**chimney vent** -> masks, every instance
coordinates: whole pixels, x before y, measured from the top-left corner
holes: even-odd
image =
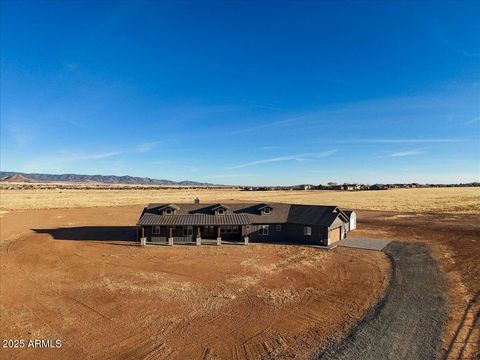
[[[200,200],[197,196],[194,200],[194,204],[200,204]]]

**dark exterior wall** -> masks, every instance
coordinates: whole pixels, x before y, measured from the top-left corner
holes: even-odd
[[[255,224],[250,227],[250,241],[255,242],[292,242],[321,245],[328,245],[328,228],[321,226],[310,226],[312,229],[312,235],[308,236],[304,235],[304,226],[308,226],[310,225],[286,224]],[[259,234],[260,225],[269,225],[269,235],[265,236]],[[281,225],[281,231],[276,231],[276,225]]]
[[[145,236],[147,237],[147,241],[151,241],[150,240],[152,236],[159,237],[169,237],[169,232],[167,226],[161,226],[160,234],[153,234],[153,226],[144,226]],[[243,240],[242,235],[242,226],[239,226],[239,233],[221,233],[222,240],[227,240],[236,241]],[[183,226],[176,226],[173,230],[173,237],[183,237]],[[194,241],[197,235],[197,230],[198,226],[193,226],[193,233],[192,237]],[[141,236],[141,227],[139,227],[139,236]],[[216,236],[216,231],[213,237],[214,239]]]
[[[287,230],[289,241],[294,242],[310,244],[322,245],[324,246],[328,245],[328,228],[323,226],[314,226],[297,224],[287,224]],[[312,229],[310,236],[304,235],[304,226],[310,226]]]
[[[288,237],[286,227],[288,226],[285,224],[254,224],[250,226],[250,231],[249,237],[250,241],[257,242],[277,242],[288,241]],[[259,230],[261,225],[269,225],[269,236],[260,235]],[[281,225],[281,231],[277,231],[276,228],[277,225]]]
[[[243,240],[242,233],[242,226],[238,226],[238,232],[235,233],[231,232],[232,233],[221,232],[221,236],[222,240],[231,241],[239,241]]]
[[[248,231],[248,235],[251,242],[291,242],[321,245],[328,246],[328,228],[321,226],[315,226],[296,224],[284,224],[256,224],[250,225],[250,230]],[[152,226],[144,226],[147,241],[150,241],[152,236],[165,237],[169,236],[168,228],[162,225],[160,234],[152,234]],[[223,240],[228,240],[235,241],[242,240],[241,227],[239,227],[239,233],[222,233],[221,236]],[[173,237],[183,237],[183,226],[176,226],[173,231]],[[269,235],[265,236],[259,234],[260,225],[269,225]],[[310,226],[312,229],[312,235],[308,236],[304,235],[304,226]],[[195,241],[197,231],[197,227],[194,225],[192,241]],[[281,225],[281,231],[276,230],[276,225]],[[341,226],[345,227],[347,225],[342,223]],[[139,228],[139,237],[142,231]]]
[[[150,240],[152,236],[167,237],[168,237],[168,231],[166,227],[162,226],[161,229],[161,233],[159,234],[153,234],[153,227],[151,226],[144,226],[145,236],[147,237],[147,241],[149,241]]]
[[[145,232],[145,236],[147,237],[147,241],[151,241],[150,240],[152,236],[161,237],[169,237],[169,231],[167,226],[161,226],[161,229],[160,234],[153,234],[153,226],[144,226]],[[176,226],[173,230],[172,234],[174,238],[175,237],[182,237],[183,235],[183,227],[181,226]],[[197,237],[196,236],[196,230],[194,226],[193,233],[193,238]]]

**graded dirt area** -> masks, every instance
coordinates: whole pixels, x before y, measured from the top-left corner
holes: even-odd
[[[451,359],[468,359],[480,357],[480,223],[478,215],[450,214],[405,213],[370,211],[358,211],[358,228],[355,232],[355,236],[365,236],[382,239],[395,239],[409,243],[421,243],[427,245],[446,276],[448,283],[448,321],[443,340],[442,358]]]
[[[134,235],[133,225],[139,213],[139,206],[121,207],[11,212],[3,215],[1,233],[4,244],[0,250],[1,262],[0,305],[2,339],[62,339],[62,347],[48,350],[28,349],[1,350],[5,357],[46,359],[81,358],[222,359],[269,358],[306,358],[325,343],[342,337],[366,314],[382,295],[389,281],[390,263],[383,253],[343,248],[327,251],[312,247],[256,244],[251,245],[150,247],[142,248],[129,242]]]
[[[480,188],[476,187],[426,188],[413,188],[372,191],[290,190],[262,191],[243,191],[235,189],[157,189],[153,188],[145,190],[131,189],[119,190],[118,188],[85,190],[79,185],[79,189],[46,189],[24,190],[9,190],[0,188],[1,195],[0,202],[0,211],[7,211],[27,209],[63,208],[82,207],[136,205],[144,206],[151,202],[191,202],[197,195],[203,202],[256,201],[265,201],[310,204],[337,205],[345,209],[433,213],[433,212],[463,214],[480,214]]]
[[[324,252],[302,247],[255,245],[250,247],[194,248],[153,248],[142,251],[123,242],[133,236],[132,226],[146,202],[158,201],[173,202],[190,201],[197,195],[204,201],[254,200],[320,204],[330,203],[357,210],[358,228],[350,235],[426,245],[445,276],[448,286],[448,318],[442,341],[442,358],[450,359],[479,357],[480,342],[480,194],[478,188],[449,188],[445,189],[406,189],[366,192],[301,191],[257,192],[230,190],[91,190],[32,190],[2,191],[0,225],[2,276],[0,284],[2,325],[13,335],[31,338],[39,328],[42,334],[58,334],[79,345],[75,351],[67,345],[46,355],[66,356],[87,354],[100,357],[115,353],[108,343],[125,350],[124,356],[135,356],[135,342],[145,349],[153,343],[161,354],[168,353],[166,346],[172,343],[174,349],[190,344],[198,351],[204,345],[201,356],[213,358],[233,344],[242,349],[258,348],[258,356],[280,358],[295,353],[305,359],[312,350],[341,339],[381,296],[388,272],[388,263],[383,253],[345,248]],[[287,324],[277,329],[258,313],[253,312],[259,323],[253,335],[239,319],[238,332],[227,331],[224,337],[211,329],[227,321],[228,316],[244,318],[246,313],[235,310],[253,299],[254,307],[277,319],[275,324]],[[182,304],[182,295],[158,288],[158,284],[178,281],[198,284]],[[264,290],[281,295],[273,298],[295,298],[289,305],[264,300]],[[247,287],[226,281],[239,275],[253,280]],[[17,209],[56,208],[92,206],[88,208],[24,211]],[[152,280],[157,272],[167,278],[163,282]],[[286,264],[286,259],[295,259],[297,270]],[[273,272],[259,270],[268,263],[275,268]],[[212,295],[227,292],[234,300]],[[299,290],[310,288],[319,290],[312,295]],[[159,320],[169,318],[175,326],[168,326]],[[106,205],[139,204],[132,206],[96,207]],[[365,278],[374,281],[368,286],[362,286]],[[247,358],[247,353],[235,352],[235,356]],[[312,267],[298,256],[314,262]],[[316,303],[334,306],[316,308]],[[250,335],[252,340],[247,341],[240,334]],[[243,339],[240,345],[233,340],[239,337]],[[224,300],[219,308],[212,305]],[[201,332],[198,322],[207,330]],[[184,339],[182,344],[171,339]],[[136,274],[146,274],[140,280]],[[160,357],[154,350],[152,357]],[[371,211],[357,209],[378,209]]]
[[[442,357],[440,350],[442,331],[446,321],[447,309],[446,304],[447,298],[446,283],[435,261],[431,256],[428,247],[422,244],[409,244],[394,241],[390,243],[384,250],[392,260],[393,272],[389,286],[384,297],[377,305],[375,309],[356,326],[346,340],[326,346],[316,359],[328,360],[357,359],[369,360],[386,359],[437,359]]]

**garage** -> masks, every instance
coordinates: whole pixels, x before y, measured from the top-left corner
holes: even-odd
[[[341,227],[336,227],[338,228],[331,229],[330,232],[330,244],[331,244],[340,240],[341,238]]]

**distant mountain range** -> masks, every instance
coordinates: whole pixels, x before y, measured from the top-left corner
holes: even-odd
[[[148,184],[155,185],[190,186],[215,186],[215,184],[190,181],[187,180],[178,182],[169,180],[159,179],[154,179],[147,177],[118,176],[112,175],[89,175],[67,174],[44,174],[30,173],[10,172],[0,171],[0,181],[5,182],[27,182],[31,183],[38,182],[69,182],[92,183],[119,184],[135,184],[144,185]]]

